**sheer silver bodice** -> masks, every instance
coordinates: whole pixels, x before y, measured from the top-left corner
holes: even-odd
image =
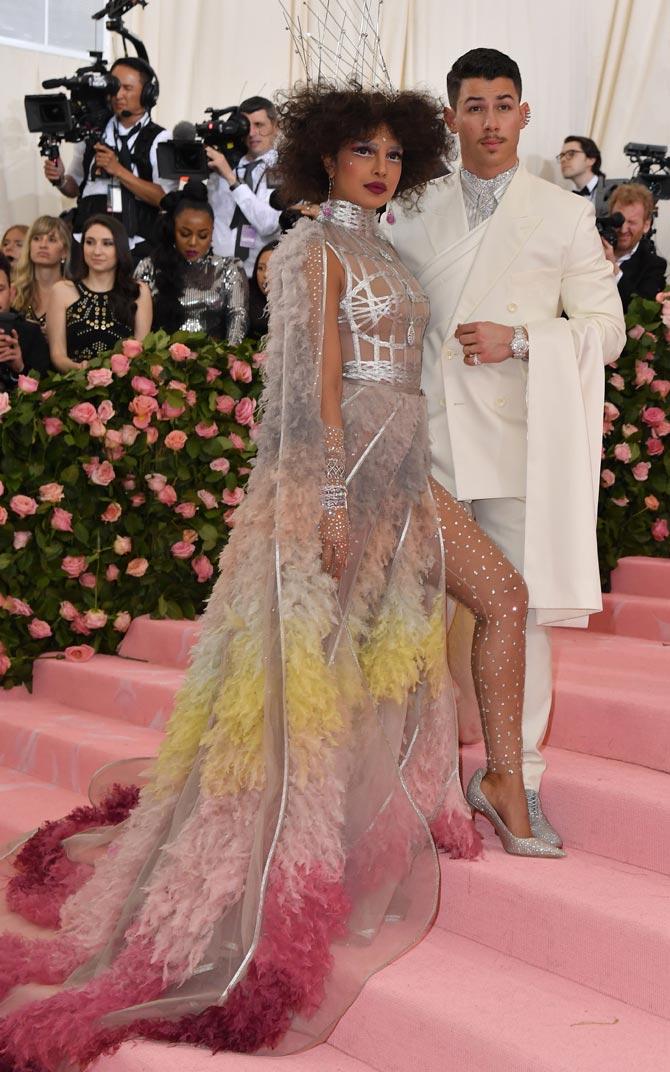
[[[245,337],[248,315],[248,283],[241,265],[233,257],[222,257],[210,253],[194,262],[186,264],[185,285],[180,301],[185,314],[180,330],[195,332],[205,332],[209,335],[224,339],[232,345],[239,345]],[[154,298],[157,292],[154,261],[148,257],[140,261],[135,271],[135,277],[147,283]]]
[[[393,384],[418,393],[420,387],[422,342],[429,315],[429,302],[416,280],[402,263],[393,249],[378,231],[375,213],[344,201],[330,201],[324,206],[320,220],[324,225],[326,242],[338,258],[345,273],[345,287],[338,316],[344,379]]]

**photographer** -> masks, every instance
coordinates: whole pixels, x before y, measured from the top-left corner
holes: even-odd
[[[215,216],[213,247],[216,254],[227,257],[234,256],[242,261],[246,274],[250,277],[258,253],[271,240],[279,237],[279,223],[280,211],[269,204],[273,190],[270,173],[278,157],[274,146],[278,131],[276,110],[271,101],[257,95],[242,102],[239,108],[249,121],[250,129],[246,140],[247,151],[234,170],[223,153],[208,145],[206,151],[209,164],[214,173],[209,180],[209,197]]]
[[[613,265],[618,289],[625,312],[634,295],[653,300],[658,292],[664,290],[667,261],[656,253],[653,241],[647,237],[652,225],[654,209],[654,198],[649,189],[641,183],[624,183],[615,189],[610,198],[608,208],[610,215],[620,213],[625,220],[617,230],[617,240],[615,248],[603,239],[605,254]]]
[[[147,62],[137,57],[124,57],[113,64],[110,71],[120,82],[119,90],[110,100],[112,115],[105,128],[101,140],[94,147],[81,142],[76,146],[71,166],[66,172],[61,158],[45,161],[44,171],[47,178],[56,184],[65,196],[78,199],[74,228],[76,238],[80,234],[87,219],[102,212],[110,212],[124,224],[129,237],[131,251],[135,262],[150,252],[150,243],[160,201],[165,194],[175,187],[175,182],[159,179],[156,155],[156,146],[169,138],[169,133],[151,120],[150,113],[158,97],[159,88],[155,73]]]
[[[16,293],[10,281],[11,264],[5,255],[0,254],[0,391],[11,391],[16,387],[19,375],[34,371],[42,374],[50,370],[49,352],[46,341],[38,325],[28,322],[11,308]]]

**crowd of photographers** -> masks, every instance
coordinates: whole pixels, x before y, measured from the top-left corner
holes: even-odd
[[[44,108],[45,97],[33,97],[34,129],[42,131],[45,177],[76,205],[60,218],[41,216],[29,227],[10,223],[0,248],[0,390],[11,390],[25,371],[67,370],[83,364],[129,335],[141,338],[151,329],[202,331],[236,345],[246,337],[260,339],[267,331],[267,268],[280,234],[304,214],[315,215],[315,205],[282,206],[273,182],[278,127],[276,110],[269,99],[251,96],[235,109],[211,110],[212,118],[203,124],[178,123],[172,135],[152,121],[151,113],[159,94],[158,78],[146,59],[125,56],[105,72],[107,110],[93,136],[80,137],[78,126],[67,140],[79,138],[67,169],[59,153],[59,140],[49,133],[49,120],[59,109]],[[593,201],[605,254],[612,263],[625,309],[634,294],[653,299],[665,286],[666,261],[656,252],[651,235],[655,204],[647,184],[636,182],[616,185],[606,180],[598,147],[588,137],[568,135],[557,157],[563,177],[573,183],[575,194]],[[84,118],[95,111],[86,103]]]

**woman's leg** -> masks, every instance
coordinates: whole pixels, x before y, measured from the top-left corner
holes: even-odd
[[[527,589],[522,577],[493,542],[479,527],[462,505],[437,483],[431,479],[445,550],[445,569],[447,593],[468,608],[476,618],[472,651],[472,673],[481,716],[486,750],[487,771],[481,789],[513,834],[520,838],[531,836],[522,772],[522,717],[525,665],[525,626],[528,607]]]

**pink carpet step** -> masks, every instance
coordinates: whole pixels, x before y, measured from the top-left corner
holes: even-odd
[[[603,612],[590,617],[589,632],[607,633],[616,635],[641,638],[670,644],[670,599],[624,593],[609,593],[603,595]]]
[[[496,838],[486,842],[484,859],[475,862],[442,860],[444,887],[436,925],[625,1002],[653,1015],[670,1018],[670,877],[571,849],[564,860],[544,860],[509,857]]]
[[[34,695],[36,703],[48,700],[113,719],[155,729],[163,728],[172,710],[175,694],[183,678],[183,671],[166,666],[146,663],[116,656],[97,655],[87,662],[74,664],[63,660],[43,659],[35,663],[34,680]]]
[[[0,763],[85,796],[93,774],[108,763],[142,757],[155,756],[163,736],[159,731],[87,713],[57,702],[33,699],[25,690],[16,689],[5,695],[0,702]]]
[[[670,876],[670,775],[647,768],[549,747],[545,753],[548,767],[542,783],[542,799],[547,813],[563,837],[567,846]],[[462,748],[463,781],[466,786],[475,769],[484,765],[483,747],[479,745]]]
[[[635,594],[670,599],[670,559],[639,556],[631,556],[621,560],[611,576],[611,592]]]
[[[648,641],[573,630],[554,629],[553,634],[554,660],[554,700],[547,741],[551,746],[641,765],[670,772],[670,647]]]
[[[127,658],[134,658],[153,663],[185,668],[188,664],[190,649],[197,638],[201,628],[200,621],[154,620],[147,616],[141,616],[133,621],[119,648],[119,654]]]
[[[159,1043],[138,1042],[124,1044],[118,1052],[109,1057],[101,1058],[90,1066],[91,1072],[370,1072],[370,1066],[339,1051],[327,1044],[312,1049],[304,1053],[285,1057],[260,1057],[238,1054],[219,1054],[214,1056],[208,1051],[182,1045],[170,1046]]]
[[[86,802],[82,796],[71,791],[48,783],[33,776],[4,766],[0,766],[0,845],[34,829],[45,821],[60,818],[76,807]]]

